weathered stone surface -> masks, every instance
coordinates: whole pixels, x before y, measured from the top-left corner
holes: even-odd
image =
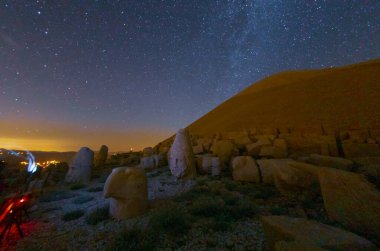
[[[249,133],[246,131],[237,131],[235,132],[227,132],[222,134],[222,138],[224,139],[228,139],[233,140],[236,146],[241,147],[243,147],[248,144],[252,143],[252,141],[250,137],[249,138]]]
[[[184,129],[180,129],[177,133],[168,155],[169,165],[171,172],[175,177],[180,178],[192,178],[197,175],[196,170],[195,162],[192,148],[188,132]]]
[[[219,176],[221,174],[221,170],[220,161],[219,157],[212,157],[211,175],[214,176]]]
[[[380,148],[378,144],[368,144],[364,143],[360,144],[350,142],[346,142],[342,144],[343,151],[346,158],[370,157],[380,157]]]
[[[143,149],[143,156],[146,157],[152,156],[154,153],[154,151],[152,147],[147,147]]]
[[[280,166],[276,170],[274,177],[274,182],[276,187],[281,194],[288,196],[296,197],[302,194],[308,193],[309,194],[313,193],[317,193],[320,191],[315,191],[315,187],[317,187],[318,183],[318,178],[314,175],[308,172],[295,168],[290,165],[298,163],[297,162],[289,160],[284,163],[284,165]]]
[[[271,146],[272,144],[270,140],[266,138],[262,138],[264,139],[260,139],[256,142],[248,145],[246,145],[246,150],[248,155],[253,156],[259,156],[261,148],[264,146]]]
[[[341,224],[354,231],[373,235],[374,236],[380,236],[380,193],[374,186],[374,185],[365,180],[365,178],[360,175],[353,173],[336,169],[328,168],[324,168],[319,171],[319,177],[325,208],[330,218],[341,223]]]
[[[104,165],[107,159],[108,155],[108,147],[106,145],[102,145],[99,151],[96,156],[95,161],[95,167],[99,167]]]
[[[274,179],[276,170],[284,166],[288,166],[288,163],[296,162],[294,160],[288,159],[260,159],[256,161],[261,171],[262,183],[265,184],[274,184]]]
[[[82,147],[79,151],[74,157],[71,163],[70,163],[68,172],[66,176],[65,181],[68,183],[86,183],[90,181],[91,175],[91,170],[93,165],[94,159],[94,152],[88,148],[86,147]]]
[[[142,157],[140,160],[140,167],[144,169],[144,168],[148,168],[151,169],[156,167],[156,160],[154,156],[145,156],[147,157]]]
[[[284,149],[286,152],[287,150],[287,144],[286,140],[282,139],[275,139],[273,142],[273,146],[274,146]]]
[[[166,155],[162,153],[158,153],[160,154],[155,154],[153,155],[155,166],[156,167],[164,167],[168,165],[168,161]]]
[[[367,176],[376,177],[374,178],[380,179],[380,157],[365,157],[363,158],[355,158],[354,161],[359,166],[357,170],[357,172]]]
[[[191,147],[193,148],[193,153],[196,154],[200,154],[204,152],[203,147],[202,145],[199,145]]]
[[[103,192],[105,198],[110,198],[110,215],[117,219],[124,219],[136,217],[145,213],[148,207],[148,199],[147,178],[145,173],[142,169],[129,167],[120,167],[118,168],[114,168],[105,183]]]
[[[350,170],[352,169],[354,164],[353,161],[348,159],[336,157],[327,156],[316,154],[311,154],[308,159],[307,162],[318,166],[322,166],[334,168],[344,170]]]
[[[219,157],[221,169],[223,170],[229,167],[229,164],[232,156],[234,156],[238,154],[238,150],[231,140],[218,140],[220,141],[215,141],[212,146],[211,151],[218,157]]]
[[[255,161],[252,157],[248,156],[238,156],[233,159],[232,164],[233,179],[237,181],[243,181],[254,182],[258,184],[260,183],[260,173],[257,165]]]
[[[283,148],[275,146],[262,146],[260,150],[259,156],[261,157],[278,158],[286,158],[287,156],[287,151]]]
[[[337,250],[342,251],[351,250],[362,251],[366,250],[371,251],[377,250],[373,243],[355,234],[342,229],[323,224],[318,222],[301,218],[292,218],[284,216],[266,216],[261,218],[266,236],[268,248],[270,250],[274,250],[275,244],[280,241],[295,241],[304,245],[308,244],[312,246],[317,246],[329,250]]]
[[[315,244],[303,241],[279,241],[275,243],[275,251],[327,251],[329,250],[319,247]]]

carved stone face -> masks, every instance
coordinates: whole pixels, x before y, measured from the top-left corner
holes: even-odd
[[[114,169],[107,179],[104,188],[104,198],[110,198],[110,213],[114,218],[121,219],[133,218],[144,213],[148,206],[148,201],[147,178],[144,171],[142,169],[129,167],[120,167]]]

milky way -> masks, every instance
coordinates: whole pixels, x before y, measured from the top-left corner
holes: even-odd
[[[220,103],[256,81],[276,72],[293,69],[319,68],[343,65],[380,57],[380,2],[376,0],[348,1],[272,1],[266,0],[244,1],[28,1],[17,0],[0,2],[0,119],[14,121],[39,121],[28,128],[24,126],[14,128],[32,135],[43,135],[38,123],[74,124],[82,130],[96,130],[100,128],[118,128],[124,131],[142,129],[161,128],[171,132],[192,122]]]

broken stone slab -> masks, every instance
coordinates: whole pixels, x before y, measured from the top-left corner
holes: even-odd
[[[267,138],[262,138],[264,139],[260,139],[256,142],[248,145],[246,145],[246,150],[248,155],[253,156],[259,156],[261,148],[265,146],[270,146],[272,145],[271,141]]]
[[[197,175],[194,157],[193,151],[189,135],[186,129],[180,129],[177,133],[174,141],[169,151],[168,156],[169,167],[171,171],[172,175],[178,178],[193,178]]]
[[[331,168],[324,168],[319,170],[319,179],[325,208],[330,219],[338,222],[355,232],[369,234],[373,236],[380,236],[380,192],[376,189],[374,185],[370,183],[361,175],[354,173]]]
[[[326,156],[317,154],[311,154],[307,160],[308,163],[313,164],[319,166],[329,167],[348,171],[352,169],[354,165],[353,161],[348,159],[337,157]]]
[[[287,151],[283,148],[275,146],[262,146],[260,150],[259,156],[261,157],[272,158],[286,158],[288,154],[287,155]]]
[[[232,171],[233,179],[237,181],[243,181],[254,182],[258,184],[260,183],[260,173],[257,165],[255,161],[252,157],[248,156],[238,156],[233,159],[232,164]]]
[[[285,216],[265,216],[261,218],[269,250],[275,250],[275,244],[280,241],[294,241],[304,243],[309,243],[309,245],[316,246],[329,250],[335,250],[344,251],[348,250],[367,251],[377,250],[376,246],[372,243],[364,238],[352,233],[339,228],[323,224],[315,221],[302,218],[292,218]]]
[[[145,173],[141,168],[125,167],[120,167],[118,168],[114,168],[106,180],[103,193],[105,198],[110,198],[110,215],[117,219],[125,219],[137,217],[145,213],[148,207],[148,199],[147,178]]]

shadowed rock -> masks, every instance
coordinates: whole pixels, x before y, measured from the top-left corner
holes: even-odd
[[[301,243],[308,243],[312,246],[316,246],[330,250],[337,250],[344,251],[348,250],[363,251],[374,251],[378,249],[369,241],[353,233],[314,221],[301,218],[292,218],[285,216],[267,216],[261,218],[267,240],[269,250],[273,250],[277,241],[295,241]],[[301,249],[290,249],[293,250],[303,250]]]
[[[259,169],[255,161],[252,157],[248,156],[238,156],[233,159],[232,163],[232,167],[233,179],[237,181],[243,181],[254,182],[258,184],[260,183],[260,174]]]
[[[95,167],[103,166],[105,163],[107,159],[108,153],[108,147],[106,145],[102,145],[97,155],[96,154],[95,163]]]
[[[354,173],[331,168],[324,168],[319,171],[319,177],[325,208],[328,214],[331,219],[339,222],[351,230],[376,236],[380,236],[380,192],[362,176]]]
[[[74,157],[71,163],[70,163],[68,172],[66,176],[65,181],[68,183],[86,183],[90,181],[91,175],[91,170],[93,165],[94,159],[94,152],[88,148],[86,147],[82,147],[79,151]]]

